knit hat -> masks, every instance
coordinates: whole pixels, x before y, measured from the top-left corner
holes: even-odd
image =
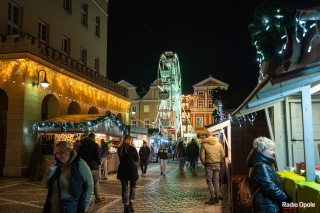
[[[180,142],[182,141],[183,143],[183,138],[181,137],[179,137],[177,141]]]

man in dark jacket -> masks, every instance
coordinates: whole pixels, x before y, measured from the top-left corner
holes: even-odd
[[[161,175],[164,175],[165,177],[166,173],[167,162],[168,156],[168,150],[165,143],[162,143],[161,147],[158,152],[158,154],[160,158],[160,165]]]
[[[190,165],[192,172],[195,168],[195,163],[199,155],[199,148],[195,140],[196,139],[192,139],[190,143],[188,144],[187,149],[187,157],[189,157],[190,161]]]
[[[143,143],[143,147],[141,147],[139,151],[140,161],[141,172],[142,172],[141,176],[145,176],[146,174],[148,159],[150,155],[150,149],[147,145],[147,143],[145,140]]]
[[[104,197],[100,197],[99,192],[99,170],[101,166],[101,157],[99,144],[95,143],[95,135],[94,133],[90,133],[88,137],[81,139],[81,144],[78,149],[78,155],[87,163],[90,168],[92,175],[94,183],[94,189],[95,199],[96,197],[95,203],[99,203],[104,201],[105,199]]]
[[[102,180],[108,180],[108,172],[107,161],[109,148],[104,139],[101,139],[100,143],[101,145],[100,144],[101,158],[101,163],[103,166],[104,174],[105,178]],[[99,177],[101,180],[101,169],[99,169]]]

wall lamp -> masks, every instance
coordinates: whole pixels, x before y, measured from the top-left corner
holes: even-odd
[[[36,83],[32,82],[31,85],[33,86],[37,85],[39,87],[39,79],[40,75],[39,75],[41,71],[43,71],[45,74],[44,79],[40,84],[43,88],[46,88],[51,84],[47,81],[46,76],[46,71],[45,70],[40,70],[38,73],[38,83]]]

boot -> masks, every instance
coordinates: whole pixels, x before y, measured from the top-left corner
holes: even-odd
[[[132,206],[133,203],[131,202],[129,202],[128,212],[135,212]]]
[[[211,197],[210,200],[205,202],[205,204],[216,204],[216,200],[215,199]]]
[[[129,206],[125,204],[124,207],[124,213],[128,213],[129,211],[128,210]]]
[[[219,203],[219,197],[216,197],[215,199],[216,203],[220,204]]]

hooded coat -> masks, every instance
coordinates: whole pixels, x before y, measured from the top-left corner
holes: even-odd
[[[77,152],[80,157],[87,163],[90,168],[90,170],[97,170],[99,169],[99,165],[101,165],[101,153],[99,145],[96,143],[95,142],[93,138],[87,137],[88,138],[84,138],[81,140],[81,144],[79,147]]]
[[[223,161],[225,157],[225,154],[221,144],[220,143],[216,137],[211,137],[213,138],[206,138],[202,143],[200,150],[200,159],[203,165],[207,166],[216,165],[220,165],[221,161]]]
[[[267,156],[257,150],[253,149],[250,153],[247,159],[247,166],[250,167],[256,163],[261,162],[263,163],[255,165],[251,172],[249,181],[252,192],[255,192],[258,187],[261,187],[253,199],[253,206],[254,212],[268,213],[271,212],[281,212],[282,202],[290,202],[281,184],[280,179],[278,175],[272,165],[275,163],[275,159]]]

